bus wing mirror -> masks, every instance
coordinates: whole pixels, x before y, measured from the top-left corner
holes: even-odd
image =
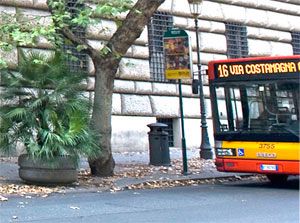
[[[192,93],[194,94],[198,94],[199,85],[199,81],[197,79],[193,79],[192,82]]]

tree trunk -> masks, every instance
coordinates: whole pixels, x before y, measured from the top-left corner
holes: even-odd
[[[101,152],[98,158],[89,161],[90,166],[92,175],[101,176],[112,176],[115,164],[115,162],[112,156],[111,145],[111,121],[112,101],[114,80],[114,76],[116,72],[116,67],[115,63],[120,63],[116,60],[110,61],[104,60],[96,60],[95,69],[95,81],[94,100],[92,116],[91,124],[94,130],[99,134],[99,143],[101,150]]]
[[[129,48],[140,35],[147,24],[150,18],[157,9],[165,0],[139,0],[130,11],[120,27],[117,30],[107,44],[106,47],[110,49],[110,53],[96,55],[94,54],[89,54],[92,58],[96,71],[95,76],[95,81],[94,102],[91,123],[92,127],[98,133],[100,133],[99,141],[99,145],[101,149],[101,153],[98,158],[89,161],[92,175],[101,176],[112,176],[115,164],[112,154],[111,147],[111,120],[112,102],[114,79],[121,59],[125,54]]]

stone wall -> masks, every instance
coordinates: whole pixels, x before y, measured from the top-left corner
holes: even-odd
[[[180,132],[178,86],[172,83],[159,83],[151,81],[150,76],[148,57],[148,41],[147,28],[128,51],[126,57],[122,59],[115,83],[114,89],[112,117],[113,129],[113,135],[112,142],[114,151],[143,151],[148,149],[147,133],[149,130],[146,125],[156,121],[156,117],[166,117],[174,119],[174,128],[175,146],[180,148]],[[204,0],[202,11],[199,22],[200,28],[200,53],[201,62],[204,69],[209,61],[217,59],[226,59],[226,53],[225,22],[238,22],[247,25],[249,53],[250,56],[283,55],[293,55],[291,41],[291,31],[300,32],[300,0]],[[185,81],[183,86],[185,123],[188,130],[186,138],[188,147],[200,147],[200,108],[198,95],[192,95],[190,81]],[[174,26],[187,30],[191,38],[193,53],[192,53],[194,65],[196,65],[196,47],[194,21],[190,14],[187,1],[181,0],[166,0],[159,10],[173,14]],[[46,0],[1,0],[0,5],[0,12],[15,12],[17,8],[27,15],[47,15]],[[88,27],[87,33],[90,45],[100,49],[116,29],[116,25],[113,21],[103,20],[101,24]],[[208,114],[209,131],[211,143],[213,143],[210,105],[207,77],[204,77],[204,90]],[[94,65],[90,62],[88,90],[92,92],[94,85]],[[5,55],[9,60],[11,67],[17,63],[17,50]],[[50,44],[41,39],[37,48],[44,49],[50,48]],[[98,32],[104,28],[105,32]]]

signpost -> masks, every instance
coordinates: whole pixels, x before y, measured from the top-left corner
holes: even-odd
[[[184,176],[188,174],[187,158],[186,148],[186,144],[184,126],[183,102],[182,97],[182,88],[181,79],[187,79],[191,78],[192,68],[191,63],[192,65],[191,58],[191,48],[189,42],[189,37],[185,30],[178,29],[170,29],[164,33],[163,41],[164,45],[165,61],[165,73],[166,79],[178,79],[179,85],[179,100],[181,117],[182,143],[183,172]]]

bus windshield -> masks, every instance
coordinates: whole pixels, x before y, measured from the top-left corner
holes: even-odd
[[[216,135],[224,133],[243,133],[270,134],[274,133],[278,135],[290,134],[299,139],[299,83],[295,82],[275,82],[272,83],[262,82],[255,83],[251,82],[239,82],[239,84],[221,83],[215,85],[215,99],[217,113],[215,113],[215,130]]]

